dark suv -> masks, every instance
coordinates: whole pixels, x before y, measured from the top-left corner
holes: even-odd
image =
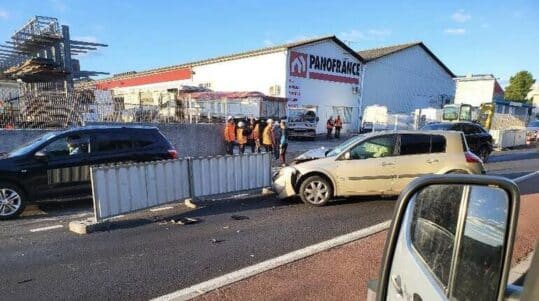
[[[421,130],[444,130],[459,131],[464,133],[469,149],[475,154],[481,158],[485,164],[489,156],[493,149],[493,140],[491,135],[482,127],[478,124],[469,122],[456,122],[454,123],[432,123],[424,126]]]
[[[16,217],[21,213],[28,202],[56,198],[71,198],[87,196],[91,195],[90,175],[89,168],[92,165],[130,161],[137,162],[177,158],[177,152],[168,140],[154,127],[130,126],[90,126],[58,132],[48,133],[11,152],[0,156],[0,220]]]

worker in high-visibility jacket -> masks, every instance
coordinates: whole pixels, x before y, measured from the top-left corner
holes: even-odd
[[[266,152],[273,153],[273,151],[275,143],[275,139],[273,129],[273,121],[271,118],[266,121],[266,125],[262,133],[262,143],[264,147]]]
[[[252,117],[253,118],[250,118],[249,124],[247,127],[249,133],[248,136],[248,143],[251,147],[251,152],[254,153],[260,153],[261,146],[260,139],[260,133],[259,124],[256,118]]]
[[[334,123],[333,118],[334,117],[330,116],[326,123],[327,133],[326,137],[327,139],[331,139],[332,133],[334,127]]]
[[[335,138],[339,139],[343,123],[340,117],[340,115],[339,114],[335,120]]]
[[[226,123],[224,130],[224,136],[226,147],[226,153],[229,155],[233,155],[234,150],[234,146],[236,138],[236,127],[233,118],[229,116]]]
[[[248,141],[247,131],[245,125],[244,121],[240,121],[237,128],[236,132],[236,136],[237,142],[239,146],[239,153],[243,155],[245,151],[245,147]]]

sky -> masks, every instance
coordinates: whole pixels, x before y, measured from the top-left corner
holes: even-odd
[[[94,0],[81,1],[55,0],[0,0],[0,38],[4,41],[34,15],[57,17],[62,25],[70,25],[71,38],[108,44],[106,49],[80,57],[82,69],[108,72],[112,74],[134,70],[138,71],[177,64],[255,49],[302,39],[334,34],[356,50],[360,50],[422,40],[456,75],[490,73],[499,78],[504,87],[510,76],[521,70],[527,70],[539,79],[539,0],[486,1],[441,1],[436,0],[404,1],[316,1],[270,1],[239,1],[235,0],[177,1],[154,0],[150,1]]]

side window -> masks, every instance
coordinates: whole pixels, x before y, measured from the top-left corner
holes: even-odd
[[[464,133],[469,135],[470,134],[474,134],[479,133],[479,129],[477,129],[477,127],[473,125],[471,125],[465,124],[467,125],[463,125],[464,131]]]
[[[406,155],[427,154],[430,152],[430,135],[407,134],[403,134],[401,137],[400,155]]]
[[[419,256],[443,287],[446,288],[448,284],[458,218],[463,191],[463,186],[459,185],[435,185],[426,188],[417,194],[414,201],[414,206],[410,234],[411,243]]]
[[[151,145],[155,143],[156,143],[156,137],[153,135],[146,133],[138,133],[134,136],[133,140],[135,149],[136,148],[143,148]]]
[[[86,154],[89,152],[89,137],[85,135],[75,134],[61,138],[57,139],[45,147],[40,151],[44,152],[50,159],[57,159],[64,158]]]
[[[132,143],[131,136],[126,134],[114,133],[109,134],[99,133],[96,138],[95,144],[95,148],[94,152],[118,152],[127,151],[132,149]]]
[[[394,150],[396,139],[396,135],[386,135],[388,136],[375,137],[361,143],[357,145],[350,150],[351,158],[355,160],[360,159],[378,158],[390,156],[394,155]]]
[[[446,146],[446,140],[444,136],[440,135],[432,135],[431,138],[431,153],[438,153],[445,152]]]

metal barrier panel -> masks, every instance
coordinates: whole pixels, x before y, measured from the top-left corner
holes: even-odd
[[[115,216],[168,203],[190,197],[189,191],[188,160],[169,160],[144,163],[124,164],[108,166],[91,167],[91,173],[95,216],[98,221]]]
[[[95,217],[98,221],[120,215],[188,198],[235,192],[271,186],[271,154],[267,153],[229,156],[221,156],[205,158],[159,161],[142,163],[122,164],[107,166],[91,167],[91,177],[93,193]]]
[[[249,190],[271,186],[271,154],[266,153],[260,154],[249,154],[229,156],[220,156],[216,157],[192,159],[193,177],[194,197],[198,197]]]

